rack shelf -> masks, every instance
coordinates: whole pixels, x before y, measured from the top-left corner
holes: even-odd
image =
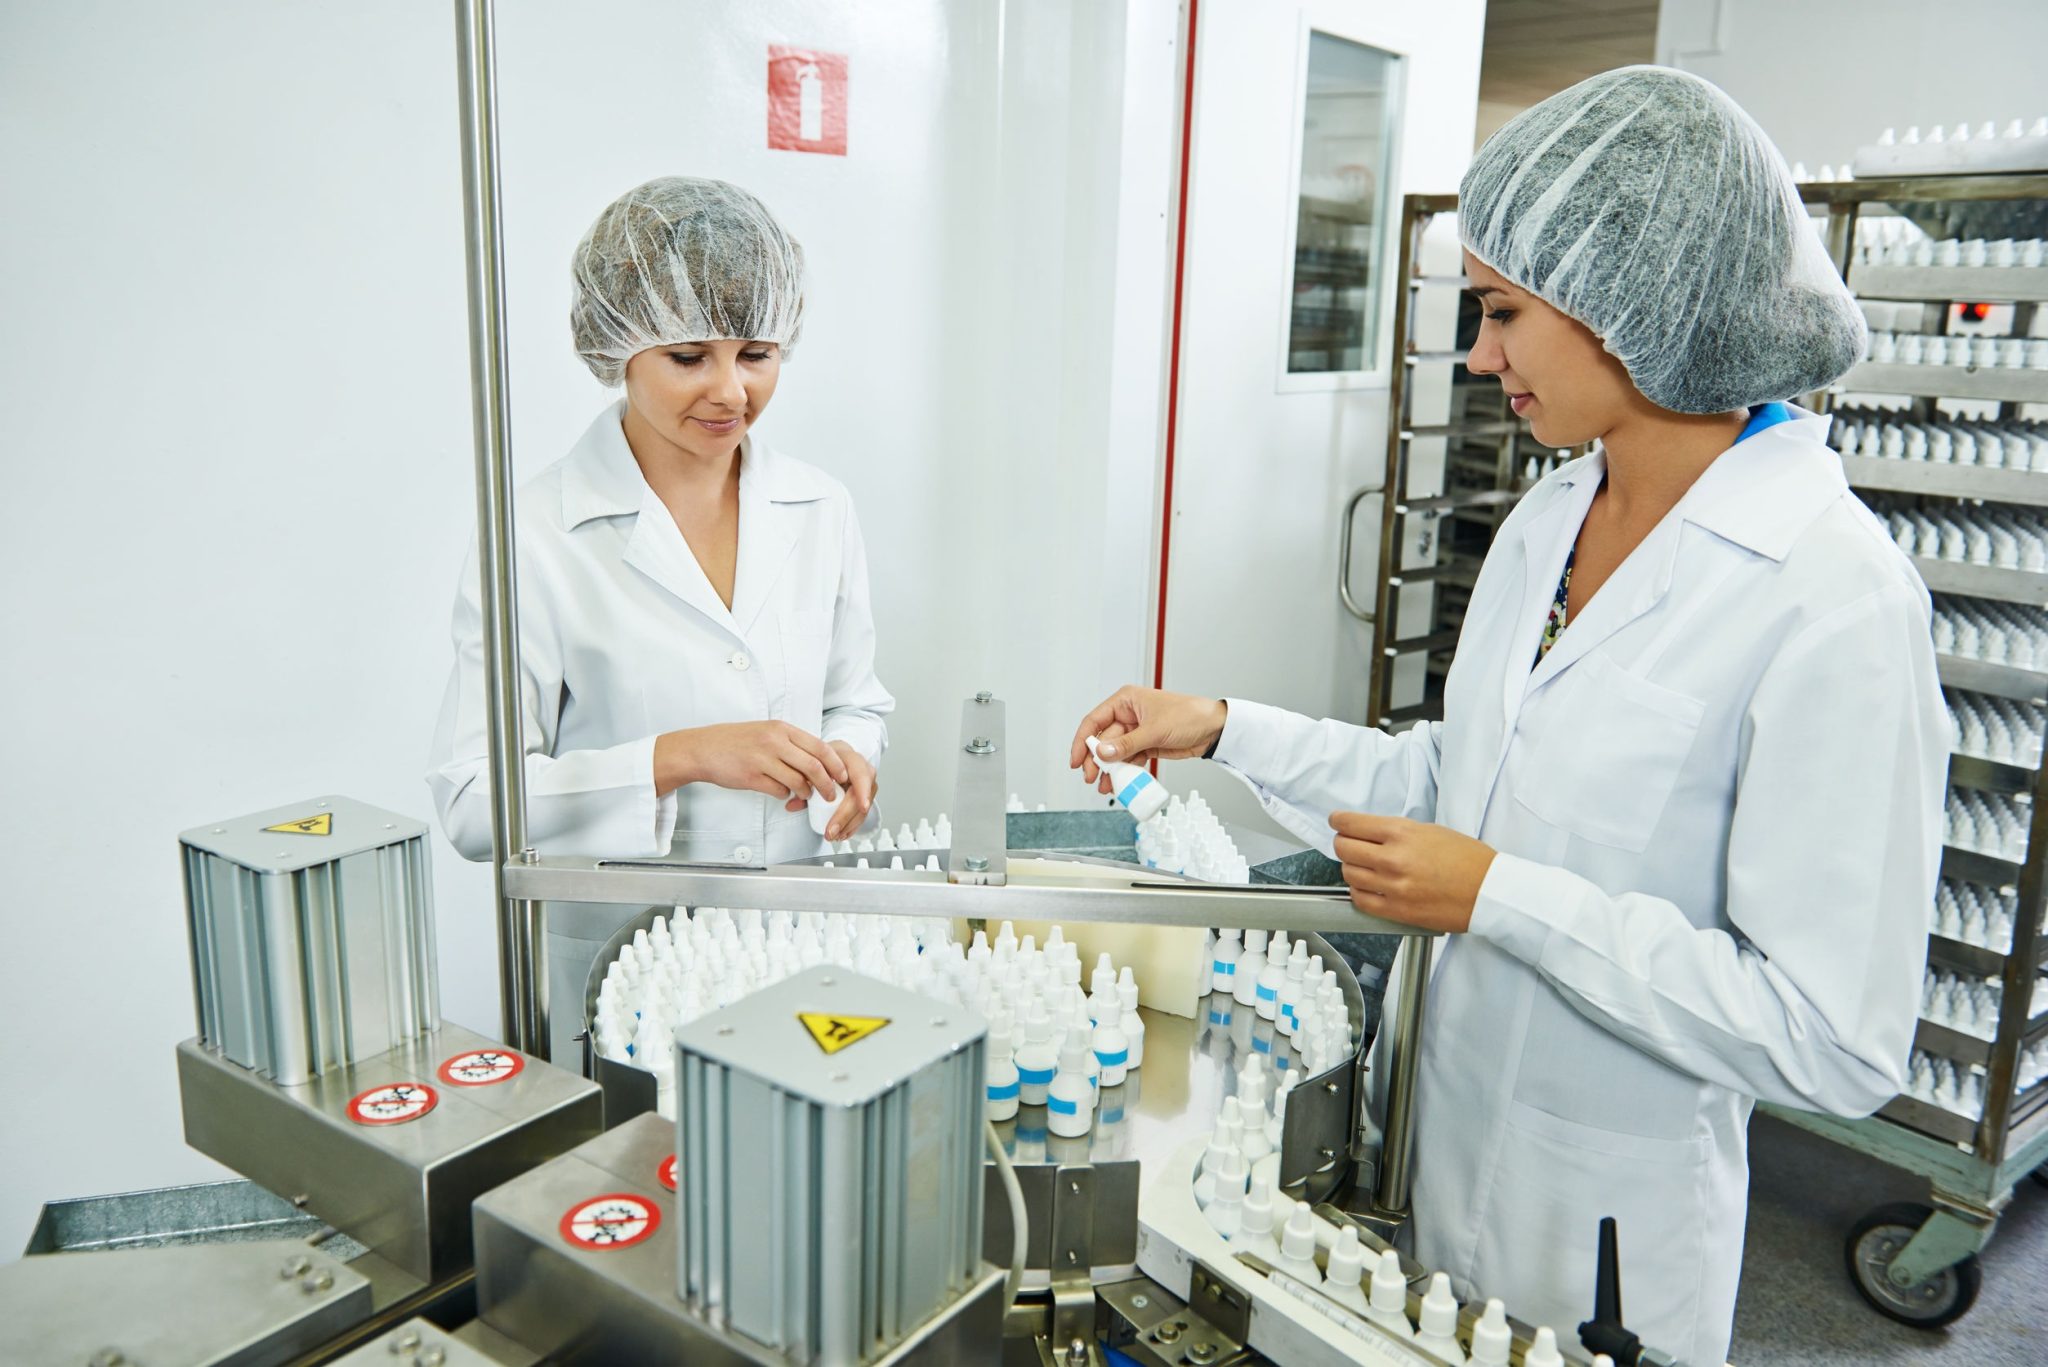
[[[1833,387],[1834,392],[1879,393],[1935,398],[1975,399],[2048,404],[2048,370],[1862,362]]]
[[[1981,1038],[1922,1018],[1916,1030],[1915,1045],[1921,1049],[1956,1061],[1989,1065],[1992,1043]]]
[[[1957,752],[1951,754],[1948,779],[1952,785],[2005,794],[2026,794],[2032,791],[2036,771],[2032,768]]]
[[[2048,506],[2048,472],[1853,455],[1842,456],[1846,479],[1852,487],[1867,490],[1975,499],[2033,506]]]
[[[1905,266],[1865,264],[1852,266],[1847,280],[1860,297],[1907,301],[1962,301],[2004,303],[2048,301],[2048,267],[2021,267]]]
[[[2048,606],[2048,573],[2034,572],[1915,556],[1914,563],[1928,588],[1933,591],[2033,606]]]
[[[2007,956],[2003,953],[1930,933],[1929,940],[1929,960],[1951,971],[1967,972],[1980,976],[1995,976],[2003,973]]]
[[[1946,876],[2002,887],[2018,882],[2024,870],[2024,865],[1998,857],[1952,846],[1944,846],[1940,870]]]
[[[1994,663],[1945,654],[1936,657],[1941,682],[1948,686],[2020,701],[2048,700],[2048,673],[2018,666]]]
[[[1974,1139],[1979,1121],[1902,1094],[1885,1105],[1877,1114],[1924,1134],[1967,1146]]]

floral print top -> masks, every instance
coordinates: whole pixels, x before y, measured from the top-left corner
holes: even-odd
[[[1546,656],[1568,624],[1568,595],[1576,554],[1575,545],[1567,558],[1551,604],[1532,669]]]

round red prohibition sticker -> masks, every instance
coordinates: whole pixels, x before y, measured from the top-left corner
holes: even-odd
[[[512,1051],[484,1049],[467,1052],[450,1057],[440,1065],[437,1074],[441,1081],[454,1086],[479,1087],[504,1082],[520,1074],[524,1067],[524,1057]]]
[[[643,1242],[654,1234],[660,1224],[660,1212],[653,1203],[635,1195],[616,1193],[589,1199],[570,1209],[561,1219],[559,1228],[563,1238],[575,1247],[589,1249],[614,1249],[628,1247]]]
[[[434,1109],[438,1100],[435,1090],[423,1083],[407,1081],[389,1084],[370,1089],[354,1097],[348,1104],[347,1114],[354,1123],[373,1126],[401,1124],[417,1119]]]
[[[658,1168],[657,1176],[662,1185],[671,1191],[677,1190],[677,1160],[676,1155],[672,1154],[665,1158]]]

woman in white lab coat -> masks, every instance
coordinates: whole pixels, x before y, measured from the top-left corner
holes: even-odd
[[[1597,77],[1528,111],[1483,147],[1462,186],[1460,220],[1471,287],[1486,309],[1469,368],[1497,377],[1544,446],[1600,445],[1536,485],[1506,519],[1475,584],[1438,721],[1393,735],[1251,703],[1124,689],[1083,720],[1071,758],[1096,781],[1081,739],[1099,733],[1127,761],[1209,754],[1250,781],[1275,819],[1338,858],[1360,909],[1446,934],[1436,948],[1417,1094],[1413,1252],[1470,1294],[1501,1295],[1513,1315],[1569,1333],[1592,1309],[1597,1219],[1617,1215],[1629,1328],[1695,1365],[1726,1359],[1744,1235],[1747,1122],[1754,1098],[1854,1116],[1901,1091],[1917,1014],[1928,915],[1938,875],[1948,738],[1923,585],[1846,483],[1823,419],[1774,401],[1824,387],[1855,363],[1865,338],[1859,312],[1820,253],[1782,161],[1755,125],[1716,88],[1676,72],[1634,67]]]
[[[543,852],[762,864],[815,855],[826,847],[805,811],[813,791],[836,803],[825,836],[838,839],[859,827],[873,804],[892,697],[877,679],[864,547],[850,497],[841,483],[750,435],[777,388],[782,361],[800,333],[803,306],[802,251],[754,196],[722,181],[663,177],[632,190],[601,213],[576,250],[571,325],[579,355],[603,383],[624,386],[624,398],[601,411],[571,451],[520,490],[515,510],[529,840]],[[491,825],[477,562],[473,552],[461,580],[454,616],[456,658],[437,730],[429,782],[447,836],[468,859],[490,857]],[[559,1058],[578,1029],[584,972],[595,949],[623,918],[618,907],[549,905],[553,1040]]]

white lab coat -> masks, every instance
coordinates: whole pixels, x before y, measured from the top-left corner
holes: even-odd
[[[751,438],[742,441],[737,569],[730,611],[716,594],[670,514],[645,481],[623,434],[623,399],[600,413],[571,452],[519,490],[515,511],[529,842],[542,852],[764,864],[811,856],[826,848],[807,817],[764,795],[694,783],[657,798],[653,783],[654,739],[666,731],[730,722],[780,720],[852,747],[879,767],[893,700],[874,673],[875,638],[863,544],[850,496],[836,480]],[[471,550],[453,612],[456,655],[436,734],[428,781],[447,837],[467,859],[488,859],[492,842],[477,558]],[[556,967],[552,1014],[557,1055],[578,1027],[583,990],[576,947],[551,941]],[[631,909],[549,905],[550,931],[594,948]]]
[[[1501,1295],[1513,1314],[1570,1336],[1592,1310],[1597,1219],[1619,1216],[1626,1321],[1645,1341],[1699,1365],[1726,1360],[1742,1252],[1747,1187],[1746,1126],[1754,1098],[1849,1116],[1869,1113],[1901,1090],[1918,1012],[1928,915],[1938,876],[1949,735],[1930,637],[1928,596],[1909,563],[1846,485],[1823,419],[1804,414],[1744,440],[1716,460],[1531,669],[1556,583],[1605,468],[1598,452],[1548,476],[1509,515],[1480,572],[1445,689],[1445,719],[1397,736],[1235,700],[1215,757],[1250,780],[1275,818],[1328,853],[1335,809],[1402,815],[1477,836],[1498,851],[1466,933],[1440,942],[1427,1007],[1417,1096],[1413,1248],[1422,1263],[1449,1271],[1461,1295]]]

